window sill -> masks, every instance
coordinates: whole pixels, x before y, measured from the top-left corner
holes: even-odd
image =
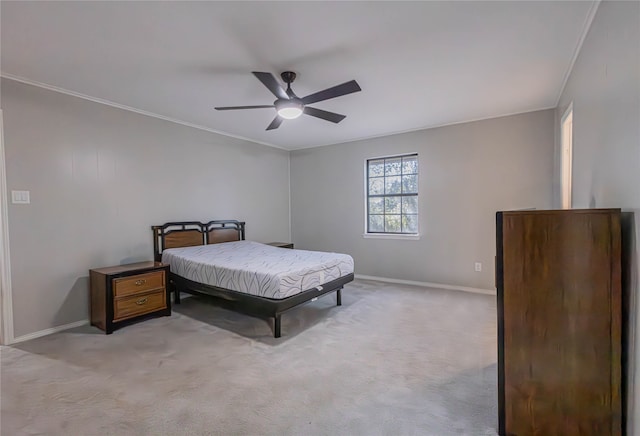
[[[404,240],[420,240],[420,234],[387,234],[379,233],[381,234],[373,233],[366,233],[361,236],[366,239],[381,239]]]

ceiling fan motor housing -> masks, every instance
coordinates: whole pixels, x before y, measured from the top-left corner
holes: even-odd
[[[281,77],[284,82],[288,84],[292,83],[295,79],[296,77],[296,73],[291,71],[286,71],[281,73]]]

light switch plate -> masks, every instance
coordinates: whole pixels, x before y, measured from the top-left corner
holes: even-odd
[[[15,204],[30,204],[30,191],[21,191],[13,190],[11,191],[12,195],[12,203]]]

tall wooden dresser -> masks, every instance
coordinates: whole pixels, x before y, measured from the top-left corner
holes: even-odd
[[[601,436],[622,434],[621,376],[622,372],[621,347],[621,211],[617,209],[592,209],[588,210],[518,211],[497,213],[497,240],[496,277],[498,313],[498,366],[499,434],[516,436],[539,435],[586,435]]]

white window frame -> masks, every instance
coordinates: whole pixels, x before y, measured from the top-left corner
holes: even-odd
[[[416,152],[407,152],[405,153],[395,154],[373,157],[369,157],[364,160],[363,172],[364,190],[364,229],[363,238],[368,239],[414,240],[420,240],[420,191],[419,187],[420,171],[419,154]],[[415,154],[418,159],[418,192],[417,196],[418,202],[418,229],[417,233],[368,233],[368,219],[369,215],[368,210],[368,162],[372,160],[395,158],[400,157],[411,156]]]

